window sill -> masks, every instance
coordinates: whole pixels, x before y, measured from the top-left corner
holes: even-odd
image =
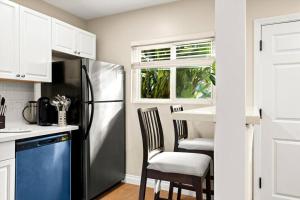
[[[135,104],[176,104],[193,105],[204,105],[211,106],[215,104],[214,100],[183,100],[177,99],[179,100],[159,99],[145,99],[141,100],[132,100],[132,103]]]

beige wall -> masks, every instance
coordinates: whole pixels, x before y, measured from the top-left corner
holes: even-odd
[[[132,41],[137,41],[187,34],[199,33],[200,32],[214,31],[214,0],[182,0],[177,2],[155,7],[143,9],[136,11],[96,19],[88,21],[88,30],[97,34],[97,59],[125,65],[127,74],[126,94],[127,106],[127,173],[132,174],[139,175],[142,159],[142,144],[136,111],[137,107],[147,107],[152,105],[131,104],[130,99],[131,94],[130,81],[130,69],[131,49],[130,45]],[[281,15],[297,12],[300,12],[300,0],[247,0],[247,65],[246,74],[247,78],[246,87],[247,92],[246,103],[251,106],[253,102],[253,20],[259,18]],[[165,141],[168,151],[172,148],[174,138],[171,117],[169,113],[169,105],[159,105],[165,136]],[[193,124],[191,128],[192,135],[202,135],[212,137],[213,127],[211,124],[206,124],[202,123],[197,125]],[[191,105],[184,105],[188,108],[195,107]]]
[[[139,175],[142,161],[142,143],[136,110],[140,107],[147,107],[152,105],[131,104],[130,99],[131,94],[130,81],[131,49],[131,42],[186,34],[191,34],[195,33],[212,31],[214,28],[214,5],[211,0],[186,0],[164,5],[140,10],[122,14],[95,19],[88,22],[88,30],[97,34],[97,59],[115,63],[119,63],[125,65],[127,75],[126,79],[127,123],[127,174]],[[172,149],[174,137],[172,121],[171,119],[169,105],[159,105],[160,112],[165,136],[165,144],[168,150]],[[191,128],[191,132],[195,133],[208,134],[212,131],[212,125],[203,124],[201,130],[195,131]]]
[[[254,20],[256,19],[270,17],[274,16],[285,15],[295,13],[300,13],[300,0],[247,0],[247,67],[246,71],[247,77],[247,104],[252,106],[253,102],[253,58],[253,38],[254,34],[253,31]]]
[[[86,29],[87,27],[87,22],[84,20],[66,12],[45,2],[41,0],[11,0],[18,3],[20,3],[19,4],[32,9],[40,12],[45,14],[63,21],[83,29]]]

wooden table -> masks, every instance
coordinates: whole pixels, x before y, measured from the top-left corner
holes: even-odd
[[[195,109],[185,110],[180,112],[176,112],[172,113],[172,115],[173,119],[182,120],[202,121],[205,122],[216,122],[216,107],[214,106],[210,106],[208,107],[204,107]],[[250,107],[246,109],[246,124],[260,124],[260,118],[259,109],[258,109],[254,107]]]

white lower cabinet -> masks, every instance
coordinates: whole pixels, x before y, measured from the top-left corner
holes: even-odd
[[[14,194],[15,188],[15,159],[10,159],[8,160],[0,161],[0,200],[14,200],[15,196]]]

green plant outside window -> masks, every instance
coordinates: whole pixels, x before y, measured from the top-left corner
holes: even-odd
[[[141,72],[141,98],[150,98],[165,99],[169,99],[170,97],[170,70],[168,69],[142,69]]]
[[[199,99],[204,99],[211,98],[212,96],[212,84],[213,86],[212,78],[214,81],[214,77],[212,74],[212,69],[211,65],[206,67],[184,68],[177,68],[176,71],[176,97],[178,98]]]

